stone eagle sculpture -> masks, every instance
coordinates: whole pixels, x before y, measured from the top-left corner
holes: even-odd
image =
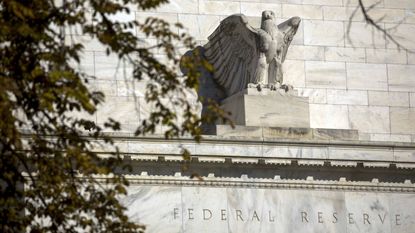
[[[230,96],[250,86],[254,86],[260,89],[266,85],[271,89],[275,89],[279,87],[283,84],[283,79],[282,64],[285,60],[288,48],[296,32],[301,21],[299,17],[294,17],[278,25],[273,11],[262,11],[261,28],[255,28],[249,25],[247,18],[241,14],[232,15],[224,19],[219,26],[208,38],[209,42],[202,47],[202,55],[214,67],[213,77],[216,82],[224,91],[226,96]]]

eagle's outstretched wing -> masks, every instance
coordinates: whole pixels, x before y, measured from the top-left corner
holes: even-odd
[[[248,83],[252,83],[255,82],[255,72],[257,68],[260,54],[258,46],[259,40],[258,31],[249,25],[246,17],[243,15],[237,14],[239,15],[232,15],[224,19],[219,26],[209,37],[209,41],[205,46],[204,56],[214,67],[213,76],[217,83],[226,91],[226,95],[230,96],[246,88]]]
[[[282,46],[282,56],[281,63],[285,61],[286,55],[290,44],[293,39],[293,38],[296,33],[298,28],[301,21],[302,20],[298,17],[293,17],[289,19],[278,25],[278,29],[283,33],[283,42],[281,46]]]

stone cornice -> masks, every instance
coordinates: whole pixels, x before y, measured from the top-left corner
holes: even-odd
[[[273,179],[266,179],[250,178],[244,174],[239,178],[214,177],[212,173],[207,177],[202,177],[199,179],[192,179],[187,176],[183,176],[179,173],[177,173],[173,176],[154,176],[148,175],[145,171],[140,175],[125,175],[131,185],[160,185],[183,186],[189,186],[214,187],[218,188],[222,187],[243,188],[283,189],[301,189],[324,190],[355,191],[378,192],[392,192],[415,193],[415,185],[408,180],[402,183],[390,183],[380,182],[376,179],[374,179],[370,182],[358,181],[347,181],[343,178],[336,181],[314,180],[313,177],[308,177],[304,180],[284,179],[277,177]]]

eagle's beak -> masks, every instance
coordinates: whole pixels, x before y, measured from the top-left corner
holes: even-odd
[[[266,19],[272,19],[271,13],[268,11],[264,11],[263,14],[263,18]]]

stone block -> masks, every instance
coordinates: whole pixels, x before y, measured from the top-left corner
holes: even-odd
[[[120,67],[120,63],[119,58],[113,55],[107,56],[105,52],[95,52],[95,76],[99,79],[112,80],[116,80],[117,78],[117,74],[119,71]]]
[[[365,133],[359,132],[359,141],[370,141],[370,135],[369,133]]]
[[[397,134],[370,134],[370,140],[372,141],[376,141],[393,142],[411,142],[411,135]]]
[[[159,232],[181,232],[185,233],[196,232],[305,232],[335,232],[339,233],[354,232],[388,232],[410,233],[415,224],[411,219],[415,214],[413,201],[415,195],[410,193],[402,193],[358,191],[367,187],[356,185],[354,191],[331,190],[322,190],[298,188],[284,189],[254,188],[250,186],[251,179],[247,178],[233,179],[225,178],[231,183],[246,182],[247,188],[238,184],[234,187],[199,187],[194,185],[182,187],[155,185],[132,184],[127,188],[128,194],[121,198],[121,203],[128,208],[127,215],[135,222],[146,225],[146,232],[152,233]],[[161,177],[143,176],[149,183],[160,182]],[[309,182],[303,180],[304,185]],[[266,183],[267,179],[260,181]],[[170,183],[169,179],[164,182]]]
[[[384,5],[384,4],[383,0],[366,0],[363,2],[366,7],[368,7],[374,5],[374,7],[383,7]],[[344,6],[358,6],[359,2],[359,0],[344,0],[343,2]]]
[[[292,95],[288,93],[282,93],[285,91],[272,91],[272,93],[268,95],[255,95],[249,94],[249,91],[257,92],[256,89],[250,90],[248,89],[238,93],[222,101],[221,106],[223,110],[231,112],[231,118],[236,125],[255,126],[282,127],[304,127],[306,128],[310,126],[309,119],[308,98],[301,97]]]
[[[349,113],[350,125],[352,129],[356,129],[362,132],[377,133],[390,133],[389,107],[360,106],[349,106]]]
[[[384,49],[366,49],[366,59],[367,63],[387,63],[394,64],[392,63],[399,64],[406,64],[406,57],[407,59],[406,53],[404,50]]]
[[[267,214],[265,210],[269,204],[265,200],[265,189],[259,190],[247,190],[235,188],[228,188],[227,191],[227,209],[229,210],[228,217],[228,232],[259,232],[262,230],[261,226],[262,222],[257,219],[264,219]],[[274,227],[278,225],[274,223],[270,223],[268,227]],[[252,218],[253,217],[249,215],[254,215],[254,210],[256,217]],[[245,203],[242,206],[241,203]],[[240,212],[234,211],[236,210]]]
[[[388,90],[387,76],[387,72],[386,65],[376,64],[349,63],[347,65],[347,86],[349,89],[368,90]]]
[[[305,67],[306,73],[306,87],[315,88],[331,88],[346,89],[346,75],[345,64],[341,62],[330,62],[310,61],[306,61]]]
[[[395,159],[396,161],[405,162],[411,162],[415,160],[415,152],[412,150],[399,149],[395,149],[394,152]]]
[[[148,82],[144,80],[139,81],[131,79],[127,79],[129,80],[117,80],[117,86],[116,84],[117,90],[117,95],[120,96],[140,97],[142,98],[144,97]]]
[[[342,90],[329,90],[331,89],[327,90],[327,103],[330,104],[339,104],[358,105],[368,105],[368,99],[367,92],[365,91]]]
[[[136,21],[136,17],[135,10],[137,9],[131,9],[131,11],[127,13],[128,12],[122,11],[124,12],[119,12],[115,14],[110,14],[108,18],[112,21],[121,23],[127,23]],[[130,32],[134,35],[136,35],[137,31],[136,27],[134,24],[133,27],[125,29],[125,31],[129,31]]]
[[[190,153],[194,154],[195,152],[195,145],[191,143],[180,143],[168,142],[164,141],[163,143],[159,141],[128,141],[128,153],[152,154],[158,154],[165,155],[167,154],[180,155],[183,153],[184,149],[187,149]]]
[[[407,63],[410,64],[414,64],[415,66],[415,53],[408,52],[407,55]]]
[[[369,11],[369,14],[375,22],[392,23],[399,23],[397,24],[404,22],[406,14],[405,10],[403,9],[390,9],[378,8],[374,8]]]
[[[415,107],[415,93],[410,93],[410,107]]]
[[[249,25],[250,25],[256,28],[260,28],[261,22],[261,14],[254,16],[248,16],[246,17],[248,21]],[[221,16],[221,19],[224,19],[224,16]],[[290,47],[292,47],[291,45]]]
[[[182,196],[181,187],[165,186],[144,186],[132,185],[127,188],[128,195],[120,197],[120,202],[123,206],[128,207],[126,213],[129,217],[129,219],[138,224],[142,224],[146,226],[146,232],[153,233],[182,232],[182,219],[181,217],[182,213],[180,213],[180,217],[175,218],[172,212],[175,209],[182,209]],[[161,221],[164,224],[160,224]]]
[[[229,137],[237,139],[242,138],[263,138],[258,140],[272,141],[276,139],[316,140],[359,140],[359,135],[357,130],[341,129],[325,129],[299,128],[277,127],[267,127],[247,126],[243,126],[237,125],[233,128],[228,125],[216,125],[216,134],[219,136]]]
[[[344,37],[343,22],[331,21],[309,20],[303,20],[304,30],[304,44],[307,45],[335,46],[344,46]]]
[[[390,212],[395,214],[391,220],[391,232],[407,233],[411,233],[415,227],[415,221],[401,221],[404,219],[411,219],[411,216],[414,216],[415,212],[415,204],[412,198],[415,198],[415,194],[402,194],[400,195],[395,195],[394,194],[395,198],[389,198]],[[398,216],[396,213],[399,213]]]
[[[357,148],[337,147],[329,147],[329,159],[334,159],[332,160],[341,159],[367,161],[393,161],[394,156],[393,155],[393,151],[392,149],[376,148],[369,148],[371,147],[363,148]]]
[[[100,91],[101,92],[107,97],[113,96],[117,96],[117,82],[114,80],[96,80],[95,83],[96,91]]]
[[[406,9],[405,12],[405,23],[414,24],[415,24],[415,9]]]
[[[65,114],[65,116],[72,117],[75,119],[83,119],[92,121],[96,123],[97,123],[97,117],[96,112],[92,114],[87,113],[89,112],[83,111],[82,112],[76,111],[72,111]],[[26,115],[22,113],[23,114],[18,114],[20,113],[16,114],[16,117],[21,120],[27,121]]]
[[[366,232],[368,233],[385,232],[384,229],[390,229],[393,221],[386,221],[382,222],[377,215],[383,216],[390,213],[384,210],[390,210],[388,195],[380,193],[359,193],[349,192],[345,194],[345,207],[349,213],[347,217],[347,233],[355,233]],[[356,214],[363,209],[365,210],[363,214]],[[392,232],[388,230],[387,232]]]
[[[78,43],[82,44],[84,47],[84,51],[86,51],[88,52],[85,52],[85,56],[91,56],[87,54],[90,53],[93,51],[101,51],[101,52],[105,51],[105,47],[99,40],[95,38],[91,38],[90,36],[80,35],[72,35],[70,36],[66,36],[65,39],[65,44],[72,45],[70,44]]]
[[[321,5],[324,6],[342,6],[343,2],[342,0],[302,0],[302,4]]]
[[[392,8],[409,9],[415,9],[415,2],[411,0],[384,0],[385,7],[388,8]]]
[[[199,13],[202,14],[224,15],[226,16],[240,13],[241,11],[240,3],[239,2],[227,1],[212,1],[203,0],[199,1]]]
[[[250,137],[259,138],[263,136],[263,129],[262,127],[252,126],[247,126],[235,125],[233,128],[229,125],[221,125],[219,124],[215,126],[216,128],[216,135],[220,136],[229,137],[242,137],[240,136],[246,137]]]
[[[84,51],[86,52],[83,52],[80,58],[81,58],[79,63],[74,64],[74,67],[79,71],[84,73],[88,75],[94,76],[95,74],[95,73],[94,52],[90,52]]]
[[[348,116],[348,110],[347,106],[343,105],[337,105],[315,104],[310,104],[310,124],[311,128],[320,128],[343,129],[350,129],[349,121]]]
[[[199,15],[183,14],[179,14],[179,22],[182,23],[185,28],[184,31],[187,32],[196,39],[203,40],[203,39],[207,39],[219,25],[221,20],[219,16],[209,15]]]
[[[385,44],[386,42],[383,33],[373,27],[369,26],[365,23],[354,22],[349,28],[345,26],[345,33],[346,37],[345,42],[347,47],[354,47],[375,48],[385,48]]]
[[[266,138],[273,139],[278,138],[305,139],[312,139],[313,137],[313,133],[312,129],[308,128],[294,128],[274,127],[263,127],[263,137]]]
[[[333,61],[354,62],[365,62],[365,58],[366,58],[365,54],[365,50],[362,48],[352,48],[332,47],[326,47],[325,50],[325,57],[326,61]]]
[[[296,60],[314,60],[319,61],[324,60],[324,48],[319,46],[310,46],[296,45],[292,45],[291,47],[290,45],[287,55],[287,59]]]
[[[223,220],[223,210],[228,211],[227,188],[212,188],[190,187],[182,187],[182,199],[182,203],[180,216],[183,221],[183,232],[206,232],[228,233],[228,222]],[[189,219],[189,210],[192,216]],[[211,223],[215,221],[215,225]]]
[[[322,103],[327,103],[327,94],[326,89],[318,89],[300,88],[296,88],[297,91],[299,96],[308,97],[309,99],[309,103],[321,104]]]
[[[266,10],[270,10],[274,12],[277,18],[281,18],[282,14],[281,13],[281,4],[275,3],[269,3],[255,2],[251,2],[245,1],[247,2],[241,2],[241,14],[248,16],[260,17],[261,16],[263,11]],[[259,24],[258,27],[260,26]]]
[[[398,134],[415,134],[415,108],[407,108],[395,107],[391,107],[390,109],[391,129],[391,133]]]
[[[167,22],[171,25],[170,29],[174,32],[178,33],[178,29],[173,26],[174,24],[178,22],[178,14],[176,13],[171,13],[165,12],[161,13],[157,12],[137,12],[136,15],[136,20],[141,23],[144,23],[147,18],[149,17],[161,19]],[[140,37],[147,38],[147,36],[140,30],[138,30],[138,36]],[[152,37],[154,36],[149,36]]]
[[[200,155],[229,156],[242,157],[240,156],[251,157],[262,157],[262,152],[261,148],[262,146],[258,144],[258,145],[251,144],[249,145],[235,145],[223,143],[224,144],[214,143],[204,143],[196,145],[195,154]]]
[[[385,24],[385,29],[389,30],[393,36],[394,39],[399,43],[400,43],[403,48],[410,49],[415,49],[415,25],[413,24]],[[387,48],[391,48],[396,49],[397,47],[393,42],[388,39]]]
[[[358,10],[354,15],[352,19],[351,17],[355,11],[356,7],[340,7],[326,6],[324,7],[323,8],[323,12],[324,20],[346,21],[351,21],[349,20],[356,21],[362,21],[363,19],[363,15]]]
[[[197,0],[169,0],[169,2],[165,4],[161,4],[156,10],[157,12],[170,13],[188,13],[193,14],[198,13],[198,7],[199,1]]]
[[[401,91],[414,92],[415,90],[415,80],[414,76],[415,72],[415,65],[388,65],[388,72],[389,90],[394,91]]]
[[[343,129],[313,129],[313,137],[314,139],[331,140],[359,140],[359,134],[357,130]]]
[[[314,5],[301,5],[283,4],[282,7],[282,17],[284,18],[288,18],[296,16],[298,16],[303,19],[323,19],[323,15],[322,6]]]
[[[127,98],[129,97],[119,97],[113,96],[115,97],[107,97],[104,104],[98,106],[97,115],[97,119],[98,123],[102,123],[106,121],[109,117],[120,122],[122,124],[133,124],[138,122],[140,113],[139,110],[139,103],[135,101],[133,97]],[[134,129],[131,130],[134,131]]]
[[[327,147],[300,147],[296,146],[276,145],[277,146],[271,145],[264,145],[263,148],[263,157],[266,158],[294,158],[317,159],[327,159],[328,157],[328,151]]]
[[[369,105],[378,106],[393,106],[408,107],[409,105],[409,97],[408,93],[402,92],[396,92],[376,91],[370,91],[368,92],[369,96]]]
[[[296,60],[286,60],[283,64],[283,79],[284,79],[283,83],[291,85],[295,87],[305,87],[305,76],[304,65],[304,61]]]

